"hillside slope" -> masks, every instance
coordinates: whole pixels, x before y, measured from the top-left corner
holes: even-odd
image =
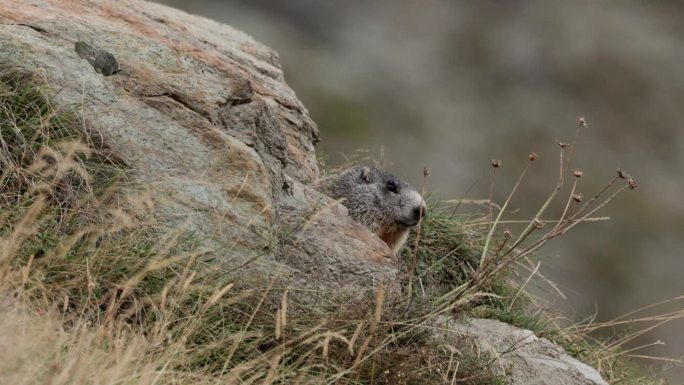
[[[290,312],[301,315],[314,302],[318,317],[332,323],[325,309],[352,303],[367,306],[347,310],[346,316],[319,337],[311,351],[323,350],[323,363],[292,359],[298,371],[323,372],[327,383],[365,383],[364,378],[392,383],[404,383],[376,370],[375,352],[383,353],[376,365],[397,369],[413,363],[415,372],[402,376],[421,378],[423,370],[449,384],[462,372],[452,365],[454,354],[480,359],[485,372],[509,384],[605,384],[598,373],[545,341],[529,337],[529,333],[475,319],[465,320],[445,329],[458,307],[449,305],[433,311],[427,298],[421,303],[404,303],[397,269],[386,257],[390,251],[380,239],[347,217],[343,206],[309,187],[320,176],[314,146],[319,139],[318,129],[285,81],[275,53],[236,29],[156,4],[133,0],[111,1],[16,2],[0,0],[0,70],[44,84],[55,108],[72,110],[79,116],[84,138],[97,138],[126,173],[126,182],[116,194],[123,202],[126,196],[143,194],[154,203],[149,213],[157,233],[180,231],[191,237],[205,264],[221,266],[223,279],[260,281],[266,288],[257,310],[278,286],[283,299],[263,307],[275,317],[275,336],[265,326],[253,332],[270,342],[251,345],[247,350],[269,364],[251,365],[264,372],[255,374],[238,365],[224,364],[220,374],[244,384],[264,376],[263,383],[288,382],[269,373],[281,363],[287,303],[293,303]],[[126,325],[137,325],[145,331],[146,316],[156,320],[155,310],[140,311],[151,303],[163,310],[169,286],[163,280],[147,283],[139,304],[113,307],[97,296],[98,305],[82,302],[90,324],[102,310],[104,322],[117,317]],[[81,57],[74,48],[79,41],[109,53],[118,61],[121,70],[105,77],[92,66],[97,60]],[[125,299],[144,276],[136,274],[122,285],[111,284],[111,299]],[[447,372],[433,371],[431,357],[412,360],[414,353],[430,347],[448,364]],[[215,345],[203,342],[207,335],[226,333],[228,326],[218,323],[193,342],[193,350],[215,349]],[[346,357],[333,365],[328,360],[328,349],[344,351],[348,348],[333,345],[331,339],[346,343],[357,359]],[[183,368],[201,367],[213,374],[225,350]],[[86,272],[70,271],[91,285],[91,261],[84,257]],[[305,317],[298,331],[319,330],[322,326]],[[206,296],[213,305],[232,287],[233,282],[213,294]],[[208,306],[190,307],[184,319],[202,315]],[[73,295],[66,294],[61,309],[68,314]],[[244,338],[255,316],[239,327]],[[311,345],[310,337],[291,340]],[[10,230],[6,242],[17,241]],[[158,269],[152,262],[144,272]],[[408,330],[400,329],[405,322],[412,324]],[[425,337],[425,330],[440,331]],[[386,339],[371,338],[383,332]],[[389,314],[382,314],[383,300]],[[514,338],[522,332],[524,342]],[[349,374],[358,369],[356,380]]]

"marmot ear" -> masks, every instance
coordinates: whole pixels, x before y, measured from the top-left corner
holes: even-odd
[[[367,167],[363,167],[361,170],[360,177],[362,181],[368,184],[373,182],[373,176],[372,171],[371,169]]]

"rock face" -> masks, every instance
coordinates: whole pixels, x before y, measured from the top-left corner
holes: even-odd
[[[499,321],[487,319],[469,319],[464,322],[451,320],[446,321],[449,326],[450,332],[457,336],[461,346],[475,346],[479,352],[487,353],[497,360],[494,366],[510,385],[608,385],[597,371],[569,356],[558,346],[543,338],[538,338],[532,331],[520,329]]]
[[[354,290],[394,277],[396,271],[387,258],[391,252],[381,240],[347,216],[345,207],[310,187],[319,176],[314,147],[320,133],[306,110],[286,83],[275,52],[233,28],[157,4],[131,0],[0,1],[0,72],[13,71],[46,79],[56,104],[63,107],[78,107],[84,120],[85,130],[100,138],[124,163],[130,174],[133,193],[143,188],[151,193],[157,202],[154,214],[165,229],[181,228],[196,234],[219,263],[268,275],[279,274],[290,278],[293,286],[313,286],[319,291],[346,288]],[[509,371],[514,384],[605,384],[594,370],[569,358],[551,344],[524,331],[494,321],[475,320],[468,326],[449,319],[453,332],[471,336],[482,349],[499,353],[503,370]],[[521,345],[516,351],[507,350],[514,341]]]
[[[394,273],[384,258],[389,252],[383,242],[343,215],[343,207],[335,207],[330,199],[307,187],[319,174],[314,148],[320,134],[309,113],[286,84],[275,52],[234,28],[157,4],[140,1],[27,1],[1,0],[0,5],[0,68],[45,77],[61,106],[79,106],[89,132],[97,134],[127,165],[134,185],[148,187],[158,202],[159,222],[170,229],[182,227],[201,236],[208,249],[218,250],[216,257],[228,266],[247,265],[267,271],[281,271],[308,282],[317,279],[331,289],[355,282],[386,278]],[[77,43],[100,56],[76,52]],[[102,71],[112,59],[119,67]],[[273,269],[274,259],[283,264],[279,269]]]

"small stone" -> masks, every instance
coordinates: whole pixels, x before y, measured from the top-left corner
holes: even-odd
[[[80,57],[88,61],[92,65],[96,72],[105,76],[109,76],[120,72],[120,67],[118,62],[114,55],[107,51],[91,47],[91,46],[84,42],[80,41],[75,43],[75,50]]]

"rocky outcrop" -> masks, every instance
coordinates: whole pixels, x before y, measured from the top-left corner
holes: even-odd
[[[314,148],[320,133],[307,111],[284,80],[277,53],[231,27],[153,3],[138,1],[0,1],[0,67],[44,78],[54,91],[54,100],[62,106],[78,106],[88,131],[99,136],[125,163],[134,185],[148,189],[154,195],[161,224],[169,229],[182,227],[197,235],[224,265],[281,271],[308,284],[312,279],[332,288],[360,281],[370,282],[393,275],[385,257],[389,252],[383,242],[343,215],[343,208],[333,204],[332,200],[307,187],[319,174]],[[74,47],[81,41],[95,52],[102,52],[103,65],[96,56],[82,58]],[[114,57],[118,67],[103,71],[102,66],[112,60],[107,53]],[[271,265],[281,262],[279,270]]]
[[[450,319],[444,320],[441,325],[448,325],[450,338],[455,339],[461,349],[474,349],[480,354],[486,354],[496,361],[492,366],[510,385],[608,385],[597,371],[589,366],[571,357],[560,347],[543,338],[539,338],[531,331],[518,328],[496,320],[474,318],[456,321]]]

